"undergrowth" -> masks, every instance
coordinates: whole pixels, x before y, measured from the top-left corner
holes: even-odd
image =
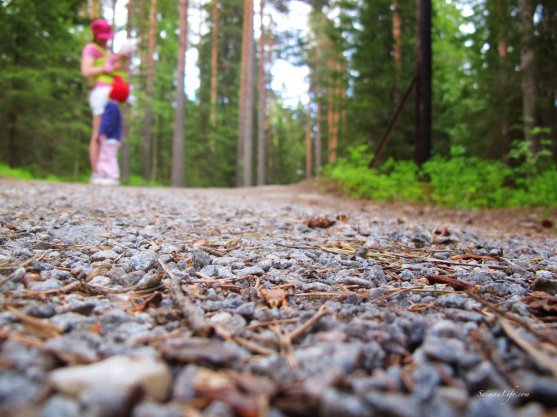
[[[448,158],[437,156],[432,158],[420,168],[413,161],[395,161],[390,159],[379,168],[372,170],[368,168],[369,154],[366,144],[349,149],[350,157],[338,161],[335,165],[326,167],[324,171],[325,177],[333,181],[348,195],[359,198],[365,198],[382,201],[397,201],[420,202],[454,208],[475,209],[486,208],[521,207],[545,206],[557,207],[557,166],[546,158],[542,164],[540,160],[533,158],[524,158],[512,168],[498,161],[491,161],[465,156],[463,148],[454,148]]]
[[[90,178],[88,174],[84,174],[76,178],[63,177],[51,174],[37,175],[27,170],[20,168],[13,168],[4,164],[0,164],[0,177],[8,177],[23,180],[41,180],[53,182],[72,182],[85,183],[89,182]],[[142,177],[133,175],[130,179],[128,185],[135,186],[158,187],[165,186],[161,182],[155,181],[144,182]]]

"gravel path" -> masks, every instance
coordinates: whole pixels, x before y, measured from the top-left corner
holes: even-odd
[[[541,225],[530,218],[514,218],[511,225],[486,214],[348,201],[316,193],[304,186],[219,190],[114,188],[0,179],[0,416],[83,417],[198,417],[319,416],[328,417],[387,416],[524,417],[557,415],[557,234],[549,221]],[[534,228],[520,229],[530,221]]]

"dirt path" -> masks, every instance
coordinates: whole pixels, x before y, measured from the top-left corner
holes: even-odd
[[[107,188],[78,184],[58,184],[0,179],[0,415],[8,417],[103,417],[294,417],[445,416],[450,417],[525,416],[557,413],[557,239],[554,210],[507,210],[472,212],[351,200],[319,192],[310,184],[230,189]]]

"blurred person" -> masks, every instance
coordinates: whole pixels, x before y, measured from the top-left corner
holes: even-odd
[[[107,104],[113,81],[114,81],[114,71],[124,71],[126,63],[119,60],[109,60],[110,55],[107,46],[108,41],[114,37],[111,25],[104,19],[96,19],[90,25],[93,37],[93,40],[83,48],[81,58],[81,73],[83,77],[92,81],[92,89],[89,95],[89,104],[93,115],[92,122],[92,129],[89,147],[89,156],[92,172],[92,180],[95,178],[97,169],[97,162],[99,154],[99,144],[98,140],[101,117]]]
[[[129,86],[120,76],[115,76],[109,96],[109,98],[101,118],[98,141],[99,145],[99,151],[96,169],[96,176],[92,179],[92,183],[103,185],[119,185],[119,169],[117,157],[119,146],[120,148],[122,133],[122,116],[120,108],[120,103],[125,103],[129,95]]]

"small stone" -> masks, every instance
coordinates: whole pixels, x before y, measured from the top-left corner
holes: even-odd
[[[106,287],[110,286],[112,281],[109,277],[102,275],[98,275],[89,281],[89,285],[95,286]]]
[[[29,284],[28,288],[29,290],[38,291],[47,291],[62,288],[63,284],[57,279],[54,278],[50,278],[44,281],[34,281]]]
[[[113,250],[103,250],[105,251],[100,251],[95,253],[91,255],[91,260],[94,261],[113,260],[117,258],[120,255]]]
[[[246,302],[241,305],[236,309],[236,313],[240,315],[249,320],[253,318],[255,310],[255,303],[253,302]]]
[[[56,308],[51,304],[33,304],[27,313],[32,316],[34,317],[41,318],[48,318],[52,317],[57,314],[56,313]]]
[[[419,399],[423,401],[431,398],[435,389],[441,382],[441,377],[438,372],[436,368],[430,365],[422,365],[414,370],[412,373],[412,380],[414,383],[414,395]]]
[[[383,270],[380,266],[373,266],[372,268],[365,271],[362,277],[372,283],[374,287],[381,287],[387,284],[387,277]]]
[[[291,260],[287,259],[274,259],[276,260],[272,260],[272,267],[276,269],[282,270],[290,268],[293,264],[293,262]]]
[[[320,399],[319,410],[319,417],[365,417],[371,415],[371,408],[360,398],[352,395],[348,395],[331,388],[325,390]]]
[[[196,395],[196,391],[194,385],[195,378],[201,368],[196,365],[192,365],[185,366],[178,374],[176,380],[174,384],[172,397],[177,400],[184,402],[190,401],[194,399]]]
[[[229,267],[232,269],[240,269],[245,267],[245,263],[239,259],[238,258],[229,256],[224,256],[226,257],[215,258],[212,263],[216,265],[225,266]]]
[[[517,412],[516,417],[539,417],[544,416],[544,411],[543,407],[539,404],[535,403],[530,403],[517,410]]]
[[[399,274],[399,278],[403,280],[404,281],[410,281],[414,279],[414,275],[410,270],[406,269]]]
[[[235,277],[230,268],[218,265],[208,265],[204,267],[203,267],[201,271],[200,270],[201,273],[210,277],[231,278]]]
[[[368,406],[370,406],[372,412],[368,415],[374,415],[400,417],[419,417],[421,408],[418,400],[412,397],[399,394],[391,393],[372,392],[365,395],[365,400]]]
[[[82,413],[81,415],[79,404],[76,400],[62,395],[53,395],[48,399],[44,405],[42,410],[41,417],[81,417]]]
[[[180,404],[162,404],[151,401],[144,401],[136,406],[133,411],[131,417],[184,417]]]
[[[236,414],[231,406],[223,402],[217,401],[213,401],[203,412],[203,417],[235,417]]]
[[[542,271],[538,271],[536,278],[533,284],[533,289],[537,291],[543,291],[549,294],[553,295],[557,295],[557,279],[552,277],[550,278],[542,274],[538,274],[538,273]]]
[[[241,276],[247,275],[262,276],[266,273],[263,269],[258,266],[252,266],[247,268],[239,269],[236,273]]]
[[[268,272],[272,265],[270,261],[268,260],[264,260],[257,263],[256,266],[260,268],[265,272]]]
[[[198,271],[202,269],[206,266],[210,264],[212,259],[210,255],[202,249],[200,248],[195,248],[192,252],[191,259],[192,257],[192,264],[195,270]]]
[[[129,264],[131,268],[137,271],[141,270],[146,271],[157,266],[158,253],[152,251],[142,251],[132,256],[129,260]]]
[[[93,387],[99,387],[129,388],[130,386],[141,385],[147,395],[158,401],[165,401],[171,382],[171,375],[168,367],[165,363],[147,359],[136,359],[124,356],[115,356],[100,362],[88,365],[63,368],[53,371],[49,376],[49,383],[60,392],[75,396]]]
[[[20,282],[23,278],[25,276],[26,272],[25,268],[18,268],[10,274],[10,280],[13,282]]]
[[[110,384],[98,385],[92,386],[83,391],[79,396],[81,407],[81,416],[86,417],[104,417],[127,416],[130,412],[135,404],[142,398],[143,394],[142,388],[137,385],[121,386],[114,386]]]
[[[229,313],[225,312],[221,312],[210,318],[210,322],[220,326],[232,334],[236,334],[242,331],[246,325],[246,321],[241,315],[235,314],[233,315]]]
[[[454,409],[461,410],[465,409],[469,401],[469,397],[468,392],[464,389],[449,387],[439,387],[435,392],[435,396],[439,399],[448,404]]]
[[[0,405],[7,407],[14,407],[23,405],[37,400],[43,391],[43,386],[38,382],[31,379],[20,373],[11,370],[5,371],[4,369],[0,375]]]
[[[465,417],[514,417],[515,413],[509,404],[504,401],[507,399],[500,396],[488,397],[490,396],[482,397],[481,395],[471,400]],[[498,395],[499,393],[494,393]]]

